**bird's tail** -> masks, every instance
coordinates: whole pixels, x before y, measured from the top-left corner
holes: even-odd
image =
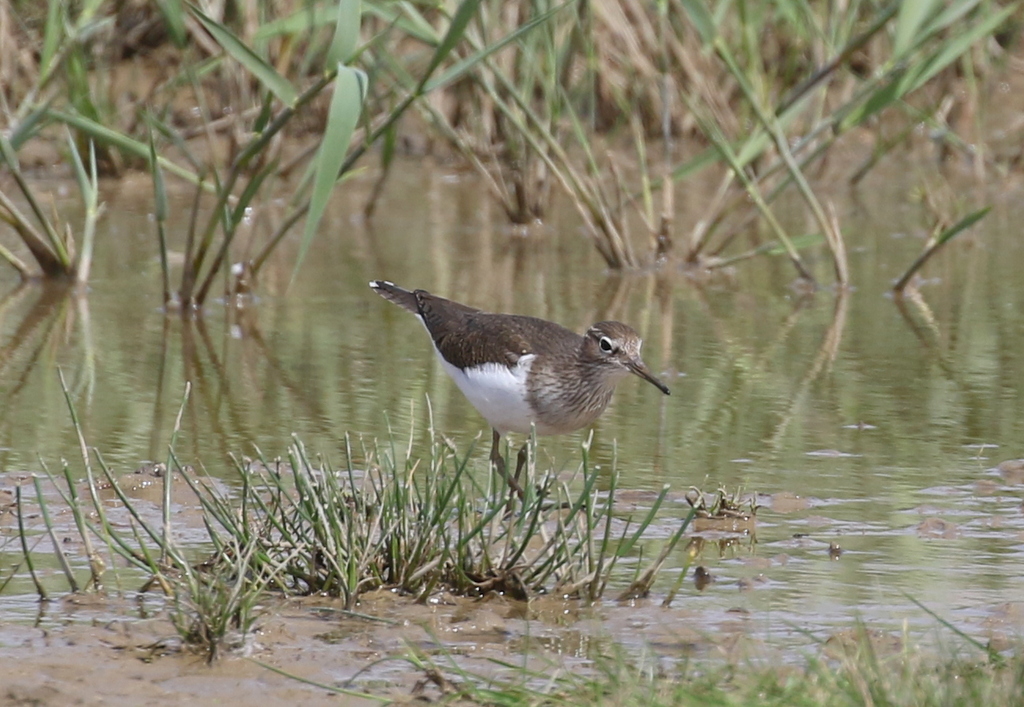
[[[384,298],[415,314],[419,314],[419,306],[415,294],[412,292],[401,288],[388,281],[380,280],[371,280],[368,285]]]

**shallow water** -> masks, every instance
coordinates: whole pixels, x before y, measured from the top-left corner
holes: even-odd
[[[937,626],[908,596],[980,639],[1021,636],[1024,587],[1024,476],[995,466],[1024,455],[1024,245],[1018,235],[1024,212],[1021,184],[1005,183],[986,192],[965,183],[958,193],[994,206],[987,218],[947,247],[925,270],[919,300],[897,304],[886,291],[923,246],[928,219],[910,197],[916,185],[935,177],[933,166],[895,159],[852,193],[833,193],[846,234],[854,290],[802,297],[792,288],[793,268],[781,258],[759,258],[707,279],[670,272],[609,276],[568,208],[524,233],[510,229],[471,175],[409,163],[395,172],[372,227],[356,217],[371,182],[358,179],[339,189],[325,228],[289,289],[297,235],[258,284],[258,298],[235,313],[215,303],[199,322],[164,317],[159,307],[159,272],[145,180],[108,185],[108,208],[88,295],[78,298],[32,286],[18,290],[11,271],[0,271],[0,487],[65,457],[80,474],[78,445],[55,370],[64,371],[87,440],[121,474],[148,460],[164,459],[186,380],[193,384],[176,449],[179,457],[231,482],[229,455],[283,455],[294,434],[338,467],[344,462],[344,434],[413,439],[426,450],[428,396],[435,426],[464,451],[475,445],[475,467],[485,474],[488,429],[444,374],[416,320],[371,293],[366,281],[380,277],[492,310],[544,316],[578,330],[605,317],[628,321],[645,336],[645,361],[673,390],[669,398],[639,380],[625,380],[594,432],[593,459],[606,473],[613,463],[621,470],[621,512],[646,506],[666,482],[674,489],[651,538],[666,537],[687,509],[682,496],[691,485],[756,493],[760,507],[755,534],[690,533],[691,547],[715,580],[701,591],[689,579],[669,610],[652,602],[596,609],[601,628],[627,641],[682,646],[681,632],[741,634],[794,655],[862,619],[887,632]],[[0,599],[5,621],[32,621],[37,613],[30,583],[20,574]],[[576,467],[583,433],[540,441],[540,463],[556,469]],[[19,560],[9,516],[0,526],[0,581]],[[655,588],[663,597],[687,555],[681,546]],[[827,253],[820,247],[809,252],[811,265],[824,283],[832,281]],[[795,204],[786,221],[795,234],[812,227]],[[690,193],[682,209],[691,222],[698,217],[702,194]]]

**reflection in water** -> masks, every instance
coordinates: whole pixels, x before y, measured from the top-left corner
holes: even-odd
[[[720,273],[692,275],[671,271],[607,275],[568,211],[539,226],[512,232],[470,179],[407,165],[387,186],[372,226],[353,220],[372,181],[348,181],[294,284],[289,290],[297,242],[263,270],[254,296],[241,310],[210,306],[202,318],[165,317],[160,310],[159,265],[145,205],[111,194],[88,293],[0,283],[0,493],[15,475],[80,455],[55,368],[64,371],[86,438],[121,475],[148,461],[163,461],[187,380],[192,386],[177,447],[179,459],[232,482],[229,454],[283,455],[293,432],[336,467],[343,465],[345,432],[426,447],[429,396],[434,425],[464,453],[473,445],[474,473],[486,474],[485,424],[450,383],[408,315],[381,309],[365,282],[379,276],[487,309],[541,316],[579,331],[601,318],[627,321],[645,338],[644,359],[674,392],[669,399],[639,381],[624,381],[595,431],[591,460],[601,470],[619,467],[624,491],[723,487],[773,496],[757,515],[757,538],[708,530],[701,549],[677,547],[668,561],[680,570],[691,556],[716,580],[699,592],[687,582],[672,602],[714,621],[728,621],[730,608],[752,612],[748,630],[776,635],[780,626],[798,625],[821,637],[854,615],[896,627],[909,610],[922,626],[931,621],[905,601],[904,590],[968,630],[983,631],[978,614],[1024,592],[1024,517],[1018,468],[997,463],[1024,456],[1024,290],[1018,285],[1024,254],[1016,232],[1024,199],[1005,199],[983,224],[981,244],[963,248],[955,241],[928,266],[929,281],[896,302],[884,294],[920,248],[915,239],[891,236],[919,231],[916,213],[894,202],[883,173],[860,189],[863,205],[843,218],[854,289],[799,296],[789,288],[793,269],[782,259],[761,258]],[[541,440],[537,464],[573,470],[582,434]],[[689,508],[679,492],[677,504],[663,509],[663,527],[648,528],[653,554]],[[810,250],[807,263],[828,272],[828,254]],[[696,194],[680,213],[700,219],[702,195]],[[750,556],[773,560],[762,568],[745,562]],[[737,235],[759,245],[759,233]],[[808,638],[791,631],[794,644]]]

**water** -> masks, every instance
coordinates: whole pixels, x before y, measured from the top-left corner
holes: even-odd
[[[69,459],[80,470],[78,446],[56,372],[63,370],[87,439],[119,473],[164,457],[187,380],[193,385],[177,447],[180,458],[230,479],[229,454],[284,454],[293,434],[338,466],[343,462],[344,434],[415,439],[425,449],[428,396],[436,426],[464,450],[475,443],[478,472],[484,472],[490,432],[442,371],[418,322],[368,289],[368,279],[383,278],[485,308],[542,316],[579,330],[605,317],[628,321],[644,335],[646,363],[673,389],[669,398],[638,379],[625,380],[595,430],[593,456],[602,469],[619,466],[623,491],[646,499],[668,482],[674,490],[659,533],[685,512],[682,495],[692,485],[757,493],[761,505],[755,537],[709,535],[697,559],[717,580],[701,593],[688,581],[676,602],[699,614],[709,632],[735,621],[736,608],[750,612],[749,632],[796,647],[828,635],[859,617],[889,630],[936,623],[906,598],[907,593],[975,636],[1021,632],[1020,624],[999,619],[1024,592],[1024,484],[995,470],[996,463],[1024,455],[1024,286],[1024,248],[1017,234],[1024,212],[1019,186],[977,196],[994,211],[927,265],[920,300],[896,303],[886,291],[922,248],[928,220],[909,195],[906,164],[875,172],[856,194],[835,193],[845,231],[854,290],[802,297],[791,287],[794,271],[783,258],[758,258],[710,279],[667,273],[609,275],[567,207],[542,226],[513,232],[471,176],[407,164],[396,170],[372,227],[357,217],[370,182],[355,180],[340,188],[318,239],[290,288],[297,234],[257,284],[258,299],[236,313],[216,303],[196,322],[164,317],[159,307],[160,276],[145,185],[110,185],[89,293],[77,299],[33,285],[17,291],[12,272],[0,269],[0,481]],[[581,434],[541,440],[541,462],[559,469],[578,464]],[[807,254],[816,274],[830,283],[828,255],[821,247]],[[812,228],[796,204],[785,215],[795,234]],[[632,620],[653,628],[665,620],[656,609],[642,610]],[[1,580],[19,556],[0,540]],[[700,217],[701,193],[684,201],[684,220]],[[0,607],[19,613],[25,597],[9,590]],[[251,231],[265,236],[265,214],[255,213]],[[184,194],[175,212],[184,218],[189,198]],[[829,544],[843,548],[838,560],[830,558]]]

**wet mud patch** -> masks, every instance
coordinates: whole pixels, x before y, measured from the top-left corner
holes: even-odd
[[[168,621],[129,619],[96,625],[74,623],[47,630],[7,624],[2,627],[4,638],[0,645],[0,703],[44,705],[100,704],[111,705],[179,705],[191,699],[198,704],[237,704],[286,703],[304,704],[338,702],[323,691],[274,673],[249,660],[232,656],[209,666],[201,657],[160,647],[173,630]],[[326,664],[310,664],[297,641],[289,646],[291,655],[283,652],[273,658],[295,675],[322,679],[331,677]]]
[[[423,691],[424,674],[403,658],[410,650],[432,657],[442,668],[467,672],[482,681],[512,681],[523,667],[540,675],[562,670],[582,670],[617,644],[633,650],[654,648],[668,661],[699,655],[739,657],[752,645],[744,614],[727,614],[718,623],[696,610],[660,608],[654,602],[590,607],[552,597],[521,602],[494,595],[479,600],[440,595],[425,605],[391,591],[375,591],[363,597],[355,611],[346,611],[338,600],[310,597],[269,602],[243,649],[232,651],[212,664],[181,646],[169,621],[132,615],[131,602],[96,600],[78,606],[73,619],[56,620],[53,614],[39,626],[0,623],[0,701],[12,704],[181,704],[182,699],[214,700],[221,704],[285,703],[288,699],[304,704],[337,703],[338,697],[301,680],[403,701]],[[346,696],[344,704],[364,704],[360,699]]]
[[[856,643],[855,624],[865,621],[875,632],[868,637],[881,653],[896,649],[906,620],[915,632],[935,629],[935,617],[909,604],[902,591],[978,639],[1009,647],[1024,628],[1020,606],[1007,600],[999,573],[988,575],[977,568],[1023,556],[1024,527],[1019,491],[995,468],[979,477],[993,483],[992,493],[978,493],[979,478],[965,478],[964,483],[902,490],[898,507],[880,505],[873,499],[805,495],[790,491],[744,497],[758,513],[754,529],[693,526],[666,560],[663,574],[649,594],[614,600],[647,563],[645,558],[623,557],[606,599],[592,604],[533,591],[526,602],[513,599],[507,589],[470,598],[436,590],[421,600],[386,588],[362,593],[349,611],[341,599],[263,597],[253,632],[212,665],[183,646],[166,614],[166,601],[153,594],[123,602],[95,594],[66,594],[28,626],[39,604],[27,593],[0,599],[8,621],[0,631],[0,675],[5,700],[57,705],[81,698],[87,685],[103,685],[106,704],[173,704],[192,694],[228,704],[267,700],[333,701],[324,691],[270,671],[262,663],[302,679],[398,699],[440,696],[444,687],[402,656],[423,655],[456,674],[460,671],[500,683],[524,666],[538,674],[587,670],[601,654],[652,651],[667,668],[694,658],[733,662],[796,654],[818,644],[836,652]],[[118,479],[118,487],[156,519],[161,497],[146,496],[163,478],[147,470]],[[629,513],[652,507],[658,495],[638,493],[618,495],[613,533],[625,530]],[[203,516],[187,495],[175,499],[175,530],[186,539]],[[644,531],[658,549],[679,524],[664,513]],[[105,509],[119,513],[121,500],[117,494],[102,497]],[[669,498],[681,512],[689,503],[679,494]],[[83,556],[73,544],[66,552],[82,566]],[[134,575],[124,574],[123,587],[141,586]],[[70,533],[75,528],[67,517],[54,526]],[[26,481],[4,476],[2,489]],[[715,504],[711,496],[703,500],[705,511]]]

